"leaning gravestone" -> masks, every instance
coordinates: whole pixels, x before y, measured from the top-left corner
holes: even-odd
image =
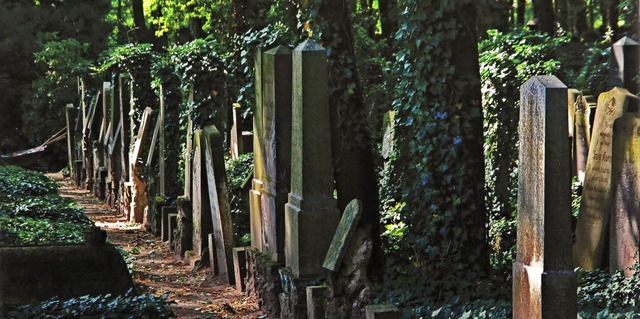
[[[610,271],[623,270],[626,276],[631,276],[634,271],[628,268],[638,261],[638,254],[640,237],[638,231],[640,224],[640,203],[638,199],[640,195],[640,115],[633,113],[627,113],[614,122],[614,131],[612,165],[613,192],[612,201],[610,233],[609,266]]]
[[[233,262],[233,230],[231,212],[227,197],[228,191],[226,185],[226,177],[224,165],[224,156],[222,136],[218,130],[213,126],[207,126],[204,130],[204,143],[207,186],[211,215],[216,266],[217,272],[221,276],[230,284],[235,284],[235,278]]]
[[[569,154],[570,148],[567,123],[567,87],[554,76],[535,76],[521,86],[520,121],[520,140],[518,190],[517,259],[513,266],[513,318],[576,318],[576,280],[571,261],[571,181]]]
[[[323,263],[323,267],[331,271],[337,271],[339,268],[347,248],[351,242],[351,238],[357,226],[362,214],[362,204],[359,200],[354,199],[346,207],[339,224]]]
[[[629,98],[633,96],[625,89],[615,88],[599,95],[598,102],[587,163],[581,205],[575,232],[576,240],[573,250],[574,266],[588,270],[592,270],[602,267],[605,248],[606,231],[608,227],[612,193],[611,170],[613,122],[626,111]]]

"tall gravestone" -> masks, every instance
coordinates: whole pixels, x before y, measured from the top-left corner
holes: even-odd
[[[535,76],[521,86],[520,121],[520,141],[518,191],[517,259],[513,266],[513,318],[577,318],[576,280],[571,261],[571,180],[569,156],[570,148],[567,123],[567,87],[554,76]]]
[[[268,51],[263,54],[263,95],[262,118],[264,173],[261,198],[263,241],[264,252],[269,255],[271,259],[277,262],[284,262],[284,208],[286,203],[291,180],[291,119],[292,105],[291,92],[292,86],[291,79],[292,73],[291,50],[284,46],[279,46]]]
[[[253,131],[254,166],[253,171],[252,188],[249,192],[251,247],[263,251],[261,197],[263,184],[264,168],[264,162],[262,148],[262,115],[263,95],[262,91],[263,81],[262,71],[263,67],[262,60],[262,50],[259,48],[256,53],[255,60],[255,91],[256,101],[254,113]]]
[[[333,195],[333,177],[328,96],[328,83],[326,50],[312,40],[308,39],[299,45],[293,52],[293,98],[291,168],[291,188],[285,210],[285,247],[286,265],[296,277],[314,276],[319,274],[325,256],[340,218]]]
[[[206,177],[212,224],[215,258],[217,273],[221,276],[230,284],[234,284],[235,280],[235,276],[233,262],[233,230],[231,212],[230,206],[227,198],[228,190],[226,184],[226,177],[224,163],[223,138],[220,132],[213,126],[208,126],[204,128]]]
[[[580,91],[575,89],[568,89],[568,136],[570,140],[574,143],[575,135],[574,131],[575,123],[575,103],[577,99],[580,95]],[[574,160],[571,163],[572,167],[572,174],[577,177],[577,170],[575,158],[576,158],[575,148],[571,148],[571,155]]]
[[[147,107],[144,111],[135,140],[133,144],[133,148],[129,154],[130,172],[131,201],[130,221],[134,222],[141,223],[145,220],[144,215],[145,208],[149,205],[146,191],[146,181],[142,178],[143,173],[142,171],[144,167],[142,160],[146,158],[146,154],[149,148],[149,129],[153,112],[151,108]]]
[[[623,270],[626,276],[632,276],[633,270],[628,268],[638,261],[640,235],[639,233],[640,225],[640,178],[640,115],[636,113],[627,113],[615,121],[614,128],[612,163],[613,196],[611,215],[610,234],[609,267],[610,271]]]
[[[574,122],[573,145],[574,163],[576,170],[576,175],[582,184],[584,181],[587,161],[590,141],[591,140],[589,119],[590,115],[590,109],[585,98],[580,94],[575,100],[573,105],[574,111]]]
[[[573,250],[574,266],[590,271],[603,266],[606,232],[609,226],[609,215],[611,207],[612,184],[611,180],[612,156],[612,144],[613,122],[626,111],[628,102],[631,96],[627,89],[615,88],[610,91],[600,94],[597,105],[596,114],[585,174],[581,205],[575,232],[576,239]]]
[[[67,104],[65,107],[65,115],[67,127],[66,131],[67,133],[67,148],[68,166],[71,178],[75,178],[74,165],[74,159],[73,154],[74,156],[74,144],[73,137],[74,137],[72,129],[72,122],[73,114],[75,110],[73,104]]]

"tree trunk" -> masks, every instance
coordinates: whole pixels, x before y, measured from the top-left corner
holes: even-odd
[[[538,29],[542,32],[546,33],[551,36],[555,36],[555,17],[553,5],[553,0],[534,0],[534,14],[538,21]]]
[[[380,221],[377,176],[374,167],[371,138],[367,124],[366,110],[360,88],[353,45],[353,32],[350,17],[356,8],[349,5],[349,0],[324,0],[319,9],[319,18],[327,23],[327,29],[323,30],[324,43],[331,43],[329,60],[330,86],[333,90],[330,96],[332,131],[332,150],[339,209],[342,211],[350,201],[356,198],[363,202],[363,213],[361,222],[371,226],[371,234],[373,241],[373,253],[370,264],[370,274],[374,277],[381,275],[381,271],[384,266],[380,237]]]
[[[379,6],[381,23],[382,33],[382,38],[392,40],[395,33],[397,29],[397,13],[396,15],[397,5],[396,0],[379,0]]]
[[[608,17],[607,15],[609,25],[611,29],[613,35],[613,39],[614,41],[620,38],[619,30],[618,25],[618,10],[619,0],[609,0],[608,9]]]
[[[143,0],[132,0],[132,7],[133,17],[135,29],[134,33],[138,41],[142,42],[147,43],[151,42],[151,38],[147,28],[145,19],[144,14]]]
[[[525,20],[526,4],[526,0],[516,0],[517,1],[516,18],[516,25],[519,26],[524,26],[526,22]]]
[[[569,30],[571,27],[569,16],[569,5],[568,0],[555,0],[555,3],[557,20],[561,27],[565,30]]]

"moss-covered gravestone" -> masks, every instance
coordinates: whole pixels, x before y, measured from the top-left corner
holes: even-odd
[[[326,50],[312,40],[306,40],[293,51],[293,90],[291,184],[291,188],[285,210],[285,247],[286,265],[296,277],[318,276],[324,259],[339,221],[340,215],[336,207],[336,201],[333,196],[333,176],[328,95],[328,80]]]
[[[517,259],[513,266],[513,318],[576,318],[576,280],[571,261],[571,182],[567,112],[567,87],[554,76],[536,76],[527,81],[521,88],[520,119],[520,149],[519,154]]]
[[[192,265],[198,263],[203,266],[207,266],[209,262],[207,238],[208,234],[213,231],[211,212],[208,193],[208,185],[205,166],[205,144],[203,130],[196,130],[194,134],[194,139],[193,144],[194,150],[192,166],[192,192],[193,234],[193,253],[191,257],[193,257]]]
[[[634,272],[629,267],[638,262],[638,253],[640,236],[639,232],[640,212],[640,158],[640,116],[636,113],[627,113],[614,122],[614,131],[612,165],[613,194],[612,201],[610,232],[609,267],[611,272],[619,269],[624,270],[625,275],[630,276]]]
[[[630,100],[633,96],[625,89],[615,88],[599,95],[596,114],[585,174],[584,185],[580,210],[575,231],[576,241],[573,248],[573,254],[574,266],[589,270],[597,269],[603,266],[604,258],[606,232],[609,226],[609,215],[611,207],[612,189],[611,179],[613,126],[614,121],[626,111]]]

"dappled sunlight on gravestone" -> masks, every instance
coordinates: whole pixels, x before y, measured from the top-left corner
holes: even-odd
[[[571,196],[570,149],[567,124],[567,87],[554,76],[535,76],[521,86],[520,121],[520,142],[518,192],[517,259],[513,266],[513,317],[525,319],[534,318],[576,318],[576,279],[571,262]]]
[[[606,234],[609,224],[609,215],[611,207],[612,186],[611,177],[613,126],[614,121],[627,111],[629,100],[634,97],[625,89],[615,88],[610,91],[600,94],[595,119],[587,163],[581,205],[575,232],[576,240],[573,249],[573,258],[574,266],[589,270],[593,270],[603,266]]]
[[[580,94],[576,99],[575,103],[571,106],[575,108],[574,119],[573,150],[576,174],[580,183],[583,183],[585,174],[589,148],[589,144],[591,139],[589,118],[590,114],[590,109],[585,98]]]
[[[614,128],[612,170],[613,189],[610,231],[609,268],[611,273],[622,269],[627,277],[631,276],[634,271],[628,268],[638,261],[640,214],[640,160],[640,115],[633,113],[627,113],[615,121]]]

